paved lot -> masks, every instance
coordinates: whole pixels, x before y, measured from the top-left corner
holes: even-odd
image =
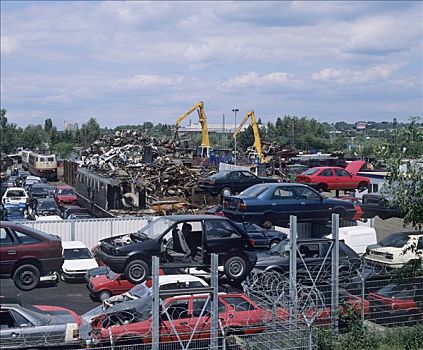
[[[82,314],[101,304],[99,302],[95,302],[90,298],[88,289],[86,287],[85,283],[69,283],[59,282],[59,284],[55,286],[50,286],[46,285],[27,292],[22,291],[15,287],[13,281],[10,279],[0,279],[0,295],[6,297],[16,297],[20,300],[29,304],[48,305],[65,307],[74,310],[77,314]]]

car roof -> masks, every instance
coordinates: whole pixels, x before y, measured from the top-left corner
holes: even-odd
[[[184,274],[176,275],[178,274],[174,275],[163,275],[159,276],[159,283],[160,285],[175,282],[201,282],[204,286],[208,285],[204,280],[196,276],[193,276],[188,274]]]
[[[62,241],[62,245],[63,249],[83,248],[87,248],[87,247],[83,242],[79,241]]]
[[[55,202],[55,199],[50,197],[48,198],[39,198],[38,197],[37,202],[41,203],[42,202]]]
[[[58,189],[74,189],[72,186],[68,185],[59,185],[55,187]]]
[[[21,190],[25,192],[25,189],[21,187],[9,187],[6,191]]]

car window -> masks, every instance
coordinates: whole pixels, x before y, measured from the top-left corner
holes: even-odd
[[[346,170],[342,169],[335,169],[335,175],[337,176],[346,177],[350,177],[351,175]]]
[[[21,244],[29,244],[38,243],[41,241],[38,239],[33,237],[26,234],[22,232],[16,231],[16,230],[14,231],[19,240]]]
[[[417,248],[419,250],[423,250],[423,237],[420,237],[418,241]]]
[[[250,187],[240,193],[239,196],[248,197],[257,197],[259,196],[268,189],[268,185],[266,184],[259,184]]]
[[[320,200],[321,198],[321,196],[317,193],[311,189],[306,187],[300,186],[294,188],[299,198],[307,199]]]
[[[193,300],[193,305],[192,316],[197,317],[199,317],[206,301],[208,299],[204,298],[198,298]],[[220,301],[219,300],[218,307],[218,313],[224,313],[226,309],[226,306]],[[208,300],[206,308],[202,315],[204,315],[208,313],[210,313],[210,300]]]
[[[27,319],[18,312],[14,310],[10,310],[10,312],[12,315],[16,323],[15,324],[19,327],[24,324],[29,325],[33,325]]]
[[[174,320],[179,319],[185,318],[189,318],[188,311],[188,300],[184,299],[183,300],[179,300],[177,301],[171,302],[167,308],[167,314],[168,312],[170,318]]]
[[[295,194],[293,189],[288,187],[280,187],[276,188],[273,194],[272,199],[281,200],[290,199],[295,198]]]
[[[300,244],[299,247],[297,254],[299,254],[304,258],[318,258],[319,256],[319,244]]]
[[[333,173],[332,169],[325,169],[318,175],[320,176],[324,176],[328,177],[329,176],[333,176]]]
[[[9,190],[7,193],[6,197],[25,197],[25,192],[21,190]]]
[[[332,245],[332,242],[328,241],[329,242],[324,242],[320,245],[321,253],[321,257],[324,258],[328,252]],[[330,257],[330,254],[327,256]]]
[[[3,329],[16,328],[16,326],[15,321],[10,312],[10,310],[0,310],[0,329]]]
[[[319,170],[319,168],[313,168],[309,169],[302,173],[302,175],[312,175],[318,172]]]
[[[407,243],[409,238],[407,235],[401,234],[392,234],[390,235],[379,242],[379,245],[387,247],[401,248]]]
[[[0,228],[0,246],[4,246],[13,245],[13,239],[10,233],[4,228]]]
[[[242,178],[242,176],[240,172],[236,171],[237,172],[233,172],[230,176],[231,179],[234,180],[238,180]]]
[[[244,299],[240,297],[224,297],[223,300],[229,304],[236,311],[248,311],[255,310],[255,307],[251,303]]]
[[[89,259],[93,259],[93,258],[92,254],[88,248],[73,248],[69,249],[64,249],[64,253],[63,253],[65,261],[66,260],[70,260]]]
[[[206,234],[207,240],[235,238],[240,237],[239,233],[232,225],[227,222],[223,220],[207,220],[205,222]]]

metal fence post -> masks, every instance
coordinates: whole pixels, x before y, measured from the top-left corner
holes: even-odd
[[[290,325],[295,326],[297,322],[297,288],[296,284],[297,274],[297,217],[290,215],[290,254],[289,277],[289,286],[290,302],[290,306],[289,315]]]
[[[113,220],[108,221],[110,222],[110,237],[113,237],[113,224],[114,224]]]
[[[152,294],[153,298],[152,303],[152,343],[151,350],[159,350],[160,328],[160,307],[159,284],[159,258],[156,256],[152,256]]]
[[[71,220],[70,224],[71,241],[75,241],[76,232],[75,231],[75,221],[77,220]]]
[[[339,214],[332,214],[332,237],[334,240],[334,244],[332,250],[332,265],[331,263],[332,271],[332,277],[331,310],[331,318],[334,335],[338,334],[338,320],[339,298]]]
[[[218,254],[211,254],[211,285],[212,289],[211,308],[211,329],[210,350],[218,350],[218,330],[219,326],[218,305]]]

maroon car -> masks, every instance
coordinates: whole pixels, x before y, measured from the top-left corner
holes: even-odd
[[[21,225],[9,222],[0,221],[0,273],[1,277],[12,277],[16,286],[22,290],[30,290],[36,288],[42,276],[54,271],[59,271],[63,263],[62,246],[60,237],[52,235]]]
[[[61,186],[57,186],[54,193],[54,197],[59,207],[63,207],[65,205],[77,205],[77,197],[74,188],[68,185],[63,185]]]

